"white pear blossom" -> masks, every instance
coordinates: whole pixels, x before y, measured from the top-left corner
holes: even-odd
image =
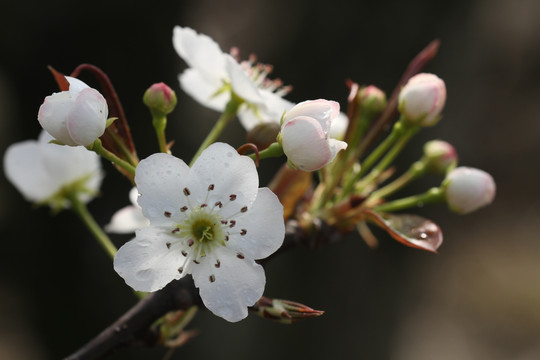
[[[312,171],[317,170],[329,163],[334,159],[338,152],[347,148],[347,142],[329,138],[329,134],[332,122],[338,117],[339,111],[339,105],[337,102],[321,99],[301,102],[295,106],[283,116],[280,137],[280,141],[284,152],[287,156],[290,163],[295,167],[305,171]]]
[[[284,236],[283,208],[276,195],[267,188],[258,188],[258,175],[253,161],[248,157],[239,155],[233,147],[223,143],[216,143],[206,148],[191,169],[181,160],[169,154],[159,153],[142,160],[136,169],[135,181],[140,195],[138,201],[144,215],[150,222],[150,226],[137,230],[135,239],[128,242],[120,248],[114,260],[114,268],[129,286],[139,291],[151,292],[161,289],[173,280],[191,274],[206,307],[215,314],[229,321],[238,321],[247,316],[247,307],[252,305],[262,296],[265,284],[264,269],[254,261],[267,257],[281,246]]]
[[[147,226],[150,224],[147,218],[144,217],[141,207],[137,204],[138,193],[137,188],[133,187],[129,193],[129,198],[132,204],[124,207],[116,212],[113,216],[110,223],[105,226],[105,231],[112,233],[118,233],[122,234],[127,233],[132,233],[136,230]]]
[[[108,111],[107,103],[103,96],[97,91],[78,79],[66,76],[65,78],[69,83],[69,90],[56,93],[46,97],[43,104],[39,107],[38,120],[43,128],[57,140],[67,145],[74,146],[82,145],[87,146],[91,144],[104,133],[106,126]]]
[[[400,92],[398,100],[398,109],[408,122],[424,126],[431,126],[437,123],[440,118],[441,113],[446,101],[446,87],[444,81],[435,75],[428,73],[420,73],[410,78]]]
[[[458,167],[449,172],[443,183],[446,199],[450,209],[457,213],[464,214],[469,213],[489,204],[494,200],[496,189],[496,185],[492,176],[488,173],[479,169],[467,167]]]
[[[29,140],[13,144],[9,146],[4,156],[4,171],[8,180],[15,186],[28,201],[40,204],[47,204],[56,209],[69,206],[66,196],[75,193],[82,202],[89,202],[98,192],[103,176],[100,159],[98,155],[82,147],[69,147],[48,143],[53,139],[46,131],[42,131],[38,140]]]

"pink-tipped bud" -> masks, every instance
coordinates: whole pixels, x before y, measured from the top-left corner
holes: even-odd
[[[371,85],[370,86],[364,87],[359,90],[357,96],[357,100],[362,109],[374,113],[379,113],[383,111],[387,103],[387,99],[385,93],[380,89],[375,86]]]
[[[458,167],[451,171],[447,176],[443,183],[446,198],[449,208],[456,213],[465,214],[476,210],[491,203],[494,199],[496,191],[496,185],[491,175],[484,171],[475,168],[463,167]]]
[[[177,103],[177,98],[175,92],[168,86],[162,82],[154,84],[147,89],[143,97],[143,101],[146,106],[150,109],[151,113],[155,116],[165,116],[173,111]]]
[[[440,140],[433,140],[426,143],[423,148],[424,156],[427,161],[427,170],[432,173],[444,175],[457,166],[458,158],[455,148],[447,142]]]
[[[402,89],[399,95],[398,102],[398,108],[407,123],[414,125],[429,126],[435,125],[438,121],[446,100],[446,89],[444,81],[435,75],[427,73],[420,73],[410,78],[406,85]]]
[[[324,312],[324,311],[315,310],[305,305],[295,302],[287,300],[272,299],[265,297],[260,297],[262,298],[251,307],[251,310],[256,311],[258,315],[281,323],[290,324],[299,320],[308,318],[321,316]]]

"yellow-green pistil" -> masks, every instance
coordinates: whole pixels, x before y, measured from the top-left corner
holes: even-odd
[[[188,240],[188,246],[193,247],[194,253],[199,255],[195,257],[203,257],[210,251],[213,246],[220,245],[225,246],[226,239],[226,235],[223,231],[221,219],[219,215],[211,212],[207,207],[200,207],[190,211],[189,215],[184,219],[182,223],[177,225],[178,230],[177,235]]]

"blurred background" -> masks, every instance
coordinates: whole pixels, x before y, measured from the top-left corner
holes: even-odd
[[[407,248],[379,232],[380,247],[372,251],[353,233],[342,242],[313,251],[298,248],[268,263],[266,296],[295,300],[327,312],[322,317],[285,327],[254,316],[233,325],[207,312],[200,312],[189,328],[200,328],[201,334],[174,354],[173,359],[205,358],[264,359],[312,358],[425,360],[432,359],[540,359],[540,166],[540,2],[533,0],[409,1],[273,0],[97,1],[81,3],[63,0],[21,2],[8,0],[0,15],[0,154],[11,143],[37,137],[40,131],[36,113],[45,96],[57,90],[47,65],[69,74],[79,63],[93,63],[109,74],[124,105],[142,159],[157,149],[148,112],[140,100],[146,87],[163,80],[178,92],[179,105],[169,119],[168,137],[176,140],[172,153],[188,159],[219,114],[201,107],[180,90],[176,77],[186,66],[171,47],[172,30],[175,25],[189,26],[214,38],[224,50],[238,45],[242,59],[254,52],[262,62],[274,65],[274,76],[293,86],[290,101],[322,98],[333,99],[346,106],[345,78],[366,85],[373,84],[390,93],[411,58],[435,37],[443,41],[437,58],[424,69],[445,79],[449,95],[442,122],[418,135],[398,161],[401,171],[420,156],[423,142],[436,138],[448,141],[458,149],[461,165],[479,167],[491,173],[498,184],[495,204],[465,217],[452,214],[442,205],[418,209],[418,213],[439,223],[446,239],[438,255]],[[0,359],[59,359],[71,354],[136,303],[130,290],[112,268],[111,263],[74,214],[66,211],[52,217],[48,208],[33,208],[1,175],[0,180]],[[101,196],[89,204],[99,224],[106,224],[115,210],[128,204],[129,183],[104,163],[107,173]],[[162,359],[166,349],[135,349],[117,351],[110,359]],[[243,142],[243,128],[234,123],[221,138],[236,146]],[[439,179],[426,178],[407,190],[412,194],[438,183]],[[113,235],[113,241],[119,246],[131,237]],[[271,174],[263,172],[261,182],[265,185]]]

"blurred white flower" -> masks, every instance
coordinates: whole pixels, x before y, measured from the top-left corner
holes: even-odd
[[[70,206],[66,196],[76,194],[81,201],[88,202],[97,194],[103,177],[99,156],[83,147],[76,147],[62,146],[49,143],[53,138],[46,131],[42,131],[38,140],[29,140],[13,144],[9,146],[4,156],[4,171],[8,180],[15,186],[28,201],[40,204],[48,204],[53,208],[58,209]]]
[[[137,188],[133,187],[129,193],[129,198],[132,204],[121,209],[116,212],[111,219],[111,222],[105,226],[105,231],[112,233],[118,233],[122,234],[135,232],[135,230],[148,226],[150,223],[144,216],[141,207],[137,204],[138,193]]]
[[[330,163],[334,159],[338,152],[347,148],[347,142],[329,138],[329,134],[332,122],[339,116],[339,105],[337,102],[320,99],[318,100],[305,101],[298,104],[285,114],[282,122],[280,140],[283,150],[289,161],[293,166],[305,171],[312,171],[317,170]]]
[[[491,203],[494,199],[496,190],[496,185],[491,175],[484,171],[479,169],[466,167],[457,167],[449,173],[443,183],[446,198],[449,208],[456,213],[465,214],[476,210]]]
[[[96,90],[90,87],[78,79],[66,76],[66,80],[70,83],[69,91],[63,91],[46,97],[38,112],[38,120],[43,128],[57,140],[67,145],[74,146],[82,145],[87,146],[91,144],[104,133],[106,126],[108,111],[107,103],[103,96]]]
[[[229,321],[238,321],[247,316],[247,307],[252,305],[262,296],[265,284],[264,270],[255,260],[267,257],[281,246],[284,236],[283,209],[276,195],[267,188],[258,188],[258,175],[253,161],[245,156],[240,156],[231,145],[216,143],[206,148],[190,169],[182,160],[164,153],[155,154],[141,161],[136,170],[135,180],[140,196],[138,200],[144,215],[150,222],[150,226],[137,230],[135,239],[128,242],[119,249],[114,261],[114,268],[125,280],[127,284],[136,290],[148,292],[159,290],[173,280],[191,274],[206,307],[215,314]]]
[[[410,78],[400,92],[398,100],[399,104],[398,109],[408,122],[424,126],[431,126],[437,123],[440,118],[441,113],[446,101],[446,89],[444,81],[435,75],[428,73],[420,73]]]

